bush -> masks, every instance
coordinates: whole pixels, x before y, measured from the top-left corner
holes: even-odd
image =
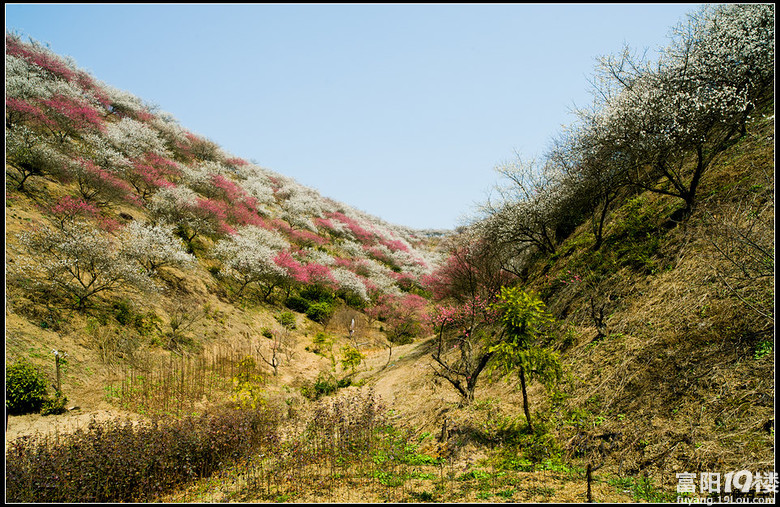
[[[313,345],[312,352],[319,354],[323,354],[323,351],[329,348],[332,343],[329,338],[327,334],[321,332],[316,334],[312,341],[313,341]]]
[[[337,296],[340,298],[349,306],[356,309],[364,309],[367,305],[366,301],[362,299],[359,295],[353,292],[345,290],[341,290],[337,292]]]
[[[46,399],[42,405],[40,413],[45,416],[46,415],[56,415],[64,413],[66,410],[65,406],[68,400],[62,393],[58,392],[54,398]]]
[[[16,415],[39,411],[47,398],[46,378],[27,359],[19,359],[13,364],[6,368],[6,407],[9,413]]]
[[[315,303],[311,304],[306,312],[307,317],[316,322],[321,323],[325,323],[332,315],[334,311],[333,307],[328,303],[323,302],[319,303]]]
[[[306,398],[313,401],[318,399],[322,396],[330,395],[336,392],[340,386],[339,385],[339,381],[332,375],[322,372],[321,372],[311,386],[305,386],[301,387],[301,394]]]
[[[302,287],[299,292],[299,295],[310,302],[329,303],[333,303],[334,299],[334,294],[327,288],[318,284],[313,284]]]
[[[306,313],[309,309],[311,302],[298,295],[293,295],[286,299],[285,306],[290,309],[302,313]]]
[[[296,319],[294,314],[290,312],[282,312],[275,317],[278,322],[283,326],[289,329],[296,329]]]
[[[245,410],[221,407],[202,415],[169,420],[132,422],[128,420],[91,421],[87,428],[80,428],[71,434],[61,435],[57,441],[38,435],[16,439],[7,443],[6,458],[6,500],[10,503],[55,503],[65,502],[88,503],[149,502],[161,494],[172,490],[193,479],[208,477],[220,468],[262,451],[268,453],[278,446],[278,413],[267,409]]]

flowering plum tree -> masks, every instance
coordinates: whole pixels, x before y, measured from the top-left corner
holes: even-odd
[[[48,73],[50,78],[55,78],[63,79],[67,81],[73,80],[77,75],[75,71],[69,66],[57,55],[36,41],[32,40],[28,43],[21,42],[21,37],[16,34],[6,33],[6,54],[23,59]]]
[[[22,268],[26,275],[39,285],[57,289],[74,301],[76,308],[83,309],[95,295],[116,289],[128,289],[153,290],[154,286],[147,274],[137,268],[124,253],[119,245],[106,233],[85,222],[77,221],[63,221],[58,228],[44,227],[20,235],[20,241],[34,254],[39,266],[25,264]]]
[[[25,190],[25,184],[30,177],[37,176],[54,176],[59,178],[65,176],[66,158],[38,134],[23,124],[10,129],[6,129],[6,165],[13,170],[6,173],[17,185],[17,190]]]
[[[148,152],[140,159],[133,160],[131,165],[125,169],[123,173],[124,179],[133,186],[140,198],[147,201],[155,191],[162,187],[174,187],[175,185],[172,180],[177,180],[181,172],[177,164],[171,160],[152,152]]]
[[[100,168],[91,161],[83,158],[77,158],[69,167],[69,171],[76,183],[80,195],[84,199],[102,207],[109,207],[117,201],[123,201],[137,203],[131,187],[122,179],[115,174]]]
[[[279,251],[275,256],[273,260],[276,265],[282,268],[284,274],[281,280],[280,285],[284,287],[287,296],[289,297],[291,290],[295,284],[303,284],[308,283],[308,274],[303,265],[287,250]]]
[[[239,288],[235,295],[240,296],[244,289],[250,284],[256,284],[262,289],[263,298],[267,299],[275,287],[279,285],[286,275],[285,270],[273,261],[279,252],[265,242],[272,232],[248,226],[239,230],[235,235],[219,241],[214,248],[214,255],[222,261],[225,273],[239,283]],[[279,240],[278,246],[284,240]]]
[[[621,54],[602,58],[597,68],[596,95],[601,98],[599,108],[591,113],[583,112],[589,123],[597,124],[606,144],[619,152],[626,162],[623,168],[632,183],[644,189],[680,198],[686,203],[680,217],[688,216],[694,208],[699,182],[714,158],[743,135],[747,118],[758,102],[764,99],[772,88],[774,74],[774,6],[745,4],[704,7],[676,30],[670,46],[663,51],[656,66],[634,57],[627,48]]]
[[[568,188],[566,193],[573,198],[573,204],[584,214],[590,215],[591,228],[595,238],[594,250],[598,250],[602,244],[606,219],[612,205],[618,198],[627,194],[630,190],[630,183],[623,168],[627,162],[620,150],[615,150],[604,142],[605,136],[601,135],[597,124],[584,122],[576,128],[570,128],[568,133],[558,143],[549,156],[556,161],[566,175],[563,182]]]
[[[203,138],[189,132],[185,132],[186,143],[181,144],[179,147],[185,157],[192,161],[218,161],[220,157],[220,150],[218,145],[209,139]]]
[[[385,345],[389,352],[386,366],[390,364],[394,345],[410,343],[416,337],[429,331],[426,310],[429,302],[424,298],[414,294],[407,294],[400,296],[389,294],[383,294],[378,297],[376,303],[370,308],[365,310],[370,319],[383,322],[386,341]]]
[[[165,145],[155,129],[147,124],[128,117],[125,117],[117,122],[109,122],[105,128],[105,137],[113,146],[117,150],[130,159],[140,159],[151,154],[161,156],[165,156],[167,152]]]
[[[335,267],[331,273],[336,282],[338,288],[337,293],[339,295],[352,306],[362,306],[370,301],[366,287],[361,277],[346,268],[340,267]]]
[[[481,225],[492,238],[505,245],[518,245],[522,247],[537,247],[541,252],[554,253],[557,247],[556,229],[559,223],[560,213],[564,209],[562,187],[560,183],[561,175],[553,164],[547,163],[539,164],[536,160],[524,161],[519,156],[513,161],[504,163],[496,167],[496,171],[508,181],[508,185],[496,187],[501,199],[496,203],[488,201],[481,207],[485,217]]]
[[[252,176],[240,183],[244,190],[256,200],[257,205],[268,204],[275,202],[273,190],[269,180],[262,176]]]
[[[472,402],[479,376],[485,369],[494,354],[489,348],[495,341],[498,333],[495,327],[496,313],[490,306],[501,286],[511,280],[512,276],[501,268],[501,259],[487,243],[472,240],[474,231],[468,231],[450,247],[451,257],[426,280],[439,304],[429,313],[429,325],[437,334],[437,350],[431,355],[435,362],[434,375],[447,381],[457,390],[465,404]]]
[[[154,273],[161,267],[166,266],[185,267],[194,265],[195,258],[186,252],[180,240],[173,236],[170,225],[153,225],[143,224],[134,220],[121,231],[121,239],[123,243],[123,250],[128,257],[136,261],[150,273]]]
[[[192,250],[192,241],[198,234],[217,235],[225,232],[224,213],[219,206],[214,207],[212,202],[201,197],[189,188],[182,186],[160,188],[151,198],[148,205],[151,219],[154,224],[165,223],[177,226],[177,231],[187,243],[190,250]]]
[[[58,94],[41,101],[47,118],[52,121],[45,123],[52,134],[62,143],[68,138],[78,137],[82,132],[90,130],[104,130],[103,119],[98,111],[85,101],[69,96]]]

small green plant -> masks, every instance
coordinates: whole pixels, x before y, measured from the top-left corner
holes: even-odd
[[[311,351],[317,354],[324,355],[325,350],[326,350],[330,347],[331,343],[330,339],[328,335],[322,332],[318,332],[312,340],[313,342],[313,347]]]
[[[41,407],[40,411],[41,415],[56,415],[64,413],[66,410],[65,406],[68,400],[61,392],[57,392],[53,398],[49,398],[44,401]]]
[[[773,340],[764,340],[759,342],[754,353],[754,359],[760,359],[772,353],[773,349]]]
[[[514,489],[508,489],[506,490],[497,492],[496,495],[501,497],[505,499],[510,499],[514,495],[515,491]]]
[[[341,362],[344,369],[349,369],[354,374],[356,369],[364,358],[365,356],[359,352],[360,351],[351,346],[346,346],[342,348],[342,357]]]
[[[26,359],[22,358],[11,365],[6,366],[6,407],[9,413],[16,415],[39,411],[47,399],[47,382],[42,373]]]
[[[425,491],[419,492],[411,491],[410,496],[415,500],[421,502],[434,502],[434,495],[430,492]]]
[[[302,313],[306,313],[311,305],[311,302],[298,295],[290,295],[285,302],[285,306],[290,309]]]
[[[275,319],[283,326],[289,329],[296,329],[296,319],[293,313],[288,311],[284,311],[275,316]]]
[[[329,395],[335,393],[339,387],[339,383],[334,376],[324,372],[321,372],[311,386],[301,386],[301,394],[306,398],[312,400],[316,400],[323,396]]]
[[[635,477],[630,476],[610,479],[609,483],[618,489],[630,491],[635,500],[642,500],[653,503],[663,503],[675,501],[676,494],[660,490],[653,484],[652,478],[646,477]]]

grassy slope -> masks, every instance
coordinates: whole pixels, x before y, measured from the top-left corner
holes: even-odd
[[[759,316],[751,307],[773,308],[773,276],[763,278],[736,294],[720,278],[738,274],[737,266],[727,261],[712,243],[723,244],[720,226],[734,217],[764,225],[754,227],[754,237],[771,248],[774,243],[774,115],[753,121],[747,136],[717,159],[701,183],[699,208],[687,222],[669,229],[666,219],[679,203],[669,197],[645,193],[615,212],[600,252],[589,250],[593,238],[584,225],[563,244],[556,257],[539,262],[530,277],[530,285],[540,291],[552,312],[567,322],[577,337],[564,356],[570,376],[564,389],[571,398],[554,409],[566,413],[579,410],[584,422],[580,427],[559,426],[559,435],[574,455],[621,474],[652,476],[674,492],[675,472],[698,471],[726,472],[745,469],[766,471],[773,469],[774,360],[772,351],[766,354],[767,341],[773,341],[773,320]],[[589,298],[605,306],[606,337],[594,342],[597,335]],[[583,281],[565,284],[555,280],[571,280],[576,273]]]

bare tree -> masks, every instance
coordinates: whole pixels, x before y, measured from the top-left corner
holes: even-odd
[[[774,258],[774,202],[772,196],[774,189],[773,174],[766,173],[763,184],[757,184],[753,187],[757,191],[749,192],[733,205],[718,212],[717,217],[708,211],[706,217],[710,232],[707,239],[718,252],[719,261],[716,273],[719,279],[734,296],[765,322],[765,330],[771,330],[774,324],[774,277],[775,273]]]
[[[172,304],[168,311],[169,315],[169,325],[170,331],[165,333],[168,339],[167,348],[174,350],[178,349],[188,341],[186,334],[192,327],[204,317],[204,309],[194,301],[179,301]]]
[[[283,326],[275,328],[271,333],[270,343],[267,343],[268,352],[263,352],[263,346],[259,343],[255,344],[255,349],[261,360],[272,368],[275,377],[278,373],[278,368],[280,365],[282,353],[288,362],[292,361],[294,354],[293,346],[290,342],[291,334],[291,328]],[[242,332],[243,336],[250,341],[250,335],[246,332]]]

